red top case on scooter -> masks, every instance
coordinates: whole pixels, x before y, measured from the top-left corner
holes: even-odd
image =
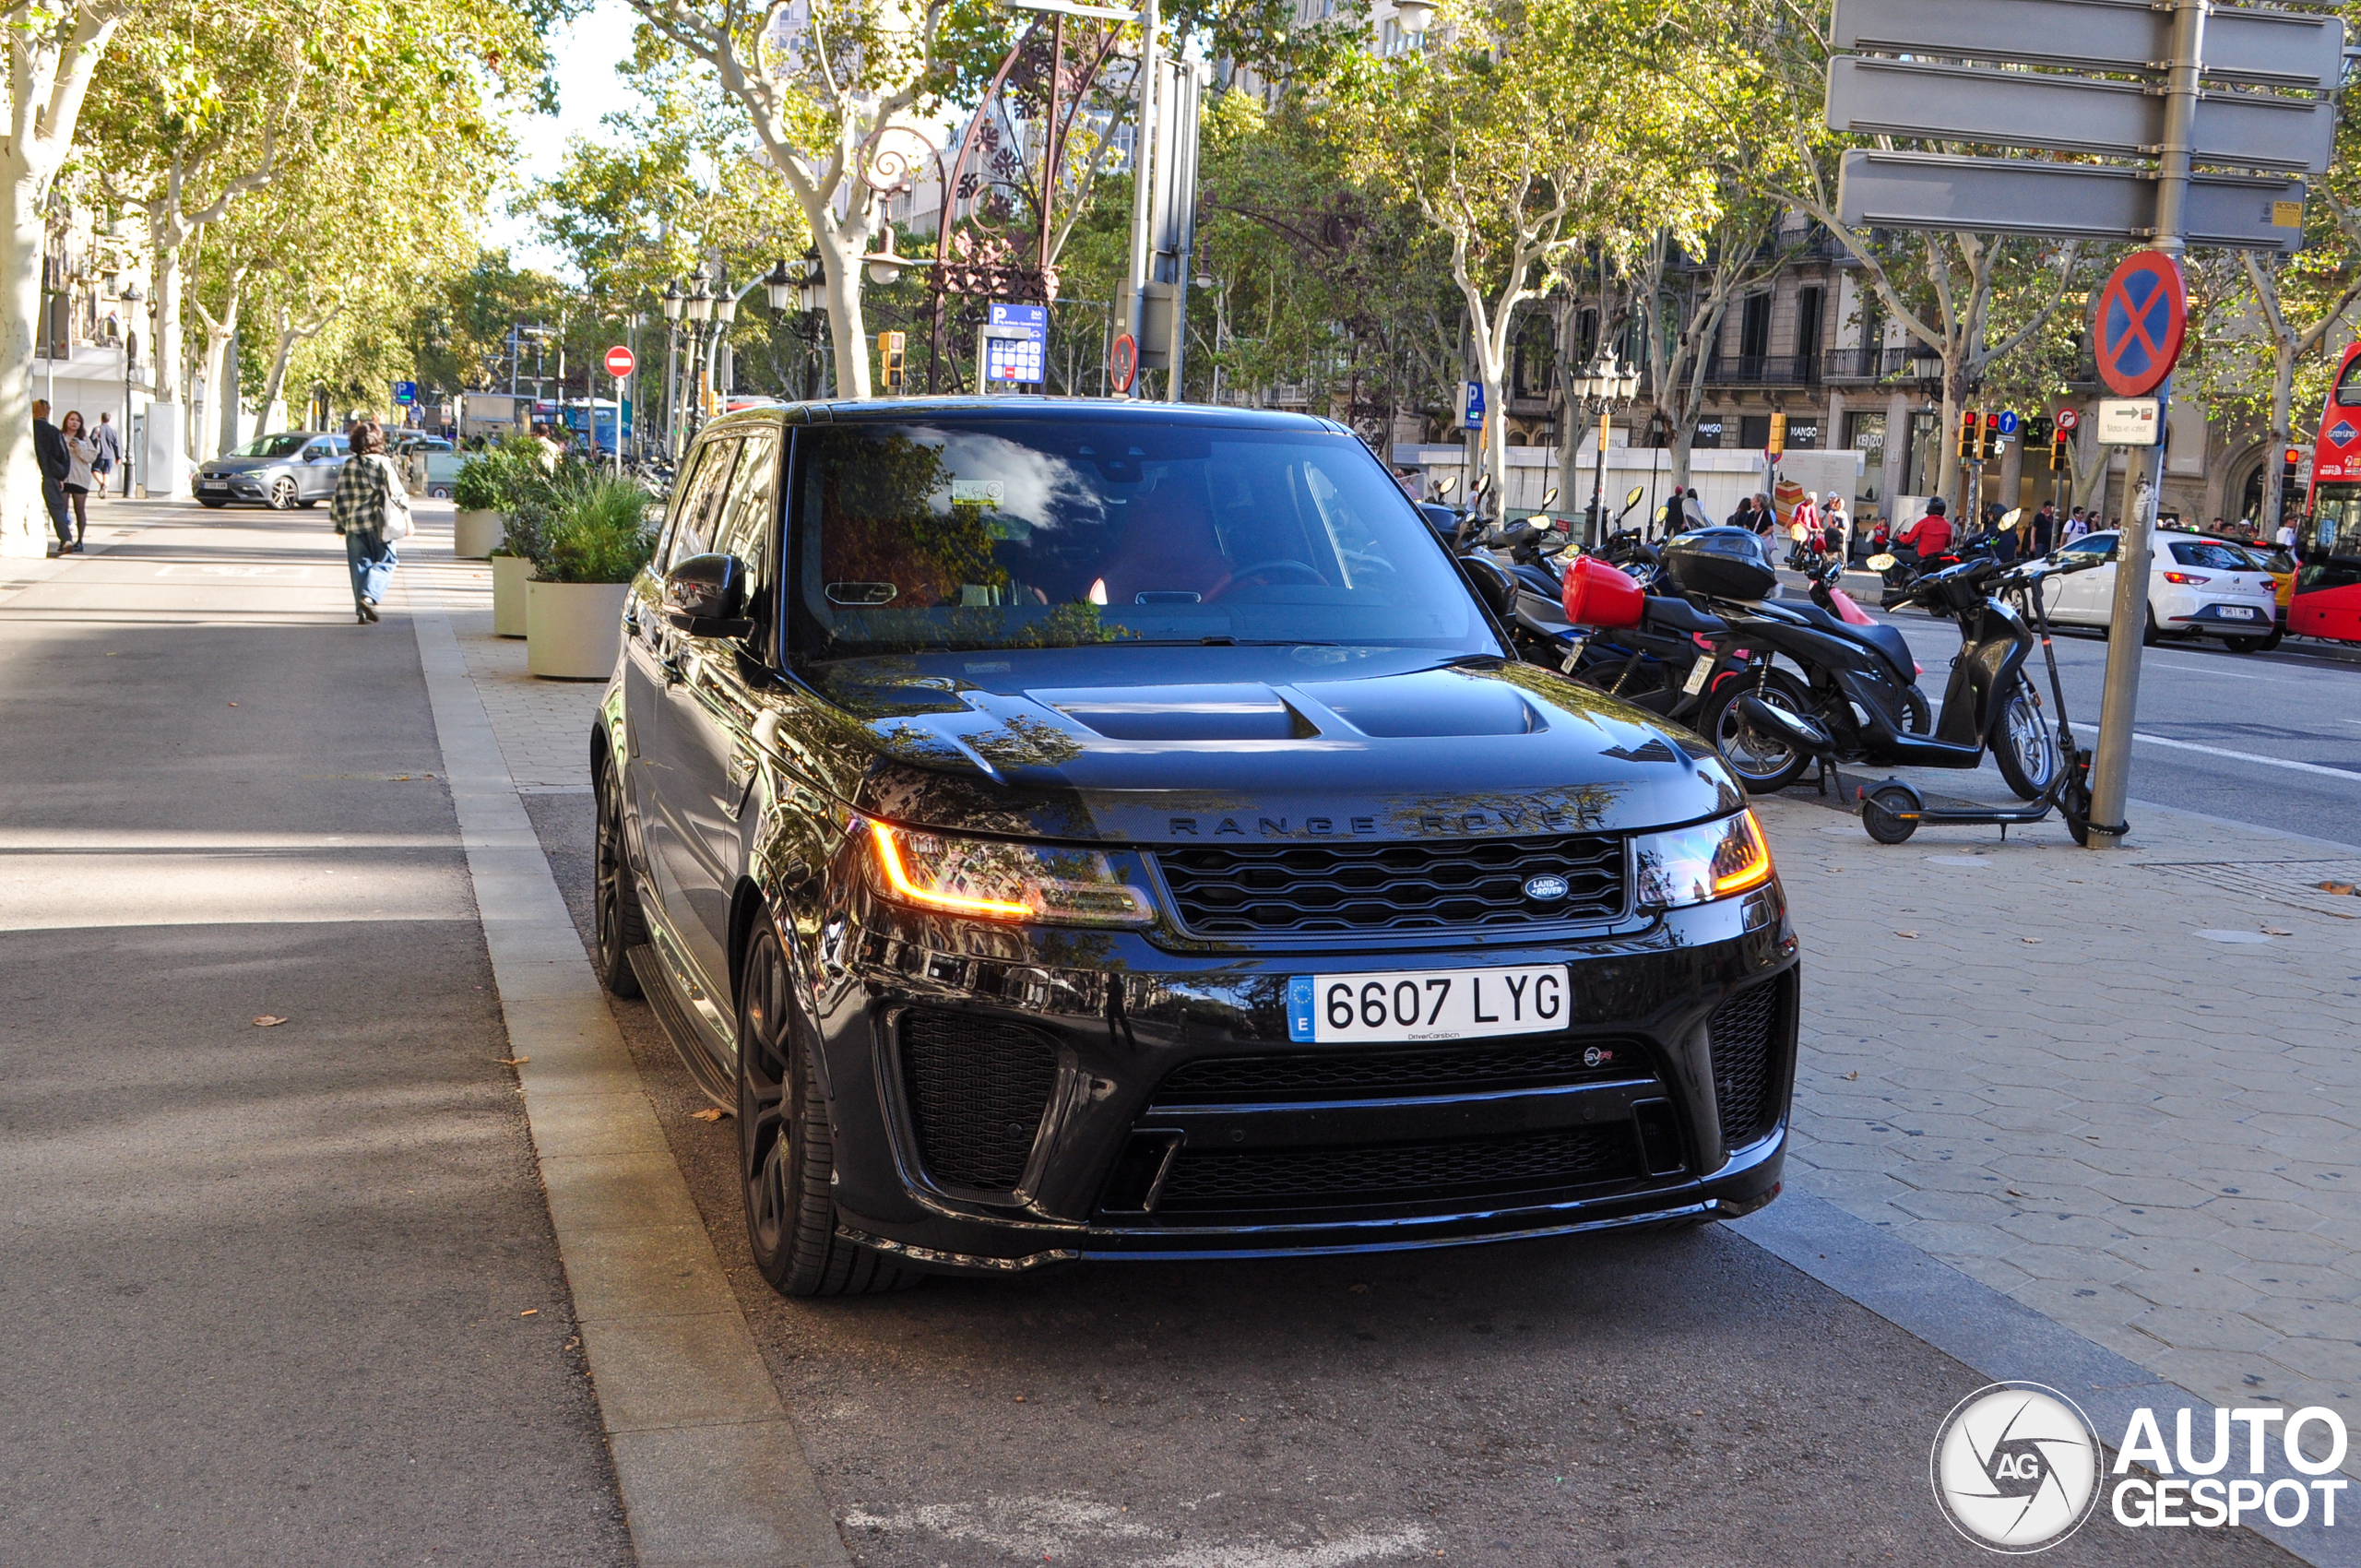
[[[1643,611],[1643,593],[1639,585],[1624,573],[1593,557],[1577,556],[1563,579],[1562,607],[1569,621],[1576,624],[1600,628],[1622,628],[1638,624]]]

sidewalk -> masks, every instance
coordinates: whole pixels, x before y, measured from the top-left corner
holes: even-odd
[[[1789,1180],[2188,1390],[2222,1404],[2325,1405],[2361,1421],[2361,1063],[2353,1047],[2361,1004],[2361,901],[2311,885],[2361,882],[2361,854],[2144,806],[2123,851],[2080,850],[2053,822],[1999,841],[1994,828],[1928,828],[1899,848],[1875,846],[1854,819],[1799,791],[1759,802],[1806,949],[1805,1023]]]

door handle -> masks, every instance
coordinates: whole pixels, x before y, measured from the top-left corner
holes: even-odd
[[[742,749],[733,749],[726,764],[726,778],[730,804],[730,814],[734,818],[742,815],[758,772],[758,758],[753,754]]]

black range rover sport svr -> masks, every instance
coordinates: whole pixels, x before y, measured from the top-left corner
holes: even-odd
[[[776,407],[715,422],[684,462],[654,562],[626,600],[621,658],[595,731],[598,960],[607,985],[647,995],[706,1090],[734,1111],[753,1253],[775,1285],[797,1295],[880,1289],[916,1269],[1013,1270],[1070,1259],[1199,1257],[1430,1246],[1745,1214],[1777,1193],[1797,1045],[1797,944],[1767,847],[1735,780],[1699,740],[1505,654],[1502,631],[1400,489],[1348,431],[1318,419],[1178,406],[999,398]]]

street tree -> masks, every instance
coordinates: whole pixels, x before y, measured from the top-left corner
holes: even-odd
[[[17,0],[0,8],[7,54],[6,136],[0,147],[0,184],[6,195],[5,251],[0,251],[0,556],[42,555],[49,530],[35,457],[29,400],[18,394],[33,380],[36,322],[41,312],[46,213],[53,184],[74,144],[77,124],[94,74],[132,0]]]
[[[1486,392],[1485,469],[1496,494],[1505,496],[1507,429],[1502,400],[1519,307],[1548,290],[1555,267],[1586,239],[1632,235],[1667,221],[1694,228],[1712,208],[1712,172],[1649,155],[1663,147],[1692,140],[1706,106],[1684,84],[1678,62],[1693,58],[1690,30],[1703,13],[1656,0],[1474,0],[1446,10],[1438,42],[1384,59],[1356,53],[1336,62],[1316,111],[1358,178],[1413,200],[1449,242],[1449,273],[1466,310],[1477,372]]]

